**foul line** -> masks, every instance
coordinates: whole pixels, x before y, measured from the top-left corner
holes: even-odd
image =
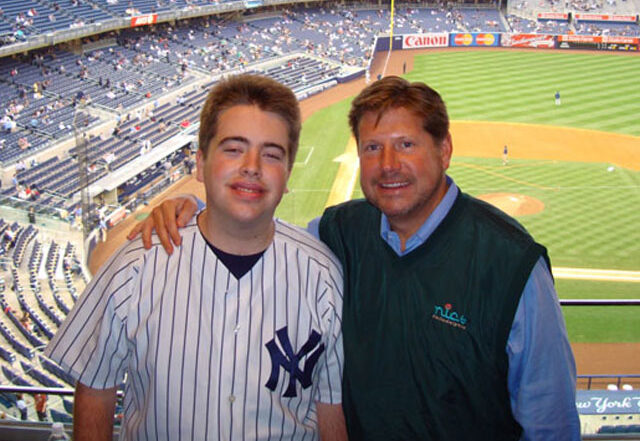
[[[339,168],[328,197],[325,208],[334,205],[350,200],[352,197],[358,174],[359,164],[357,153],[357,146],[354,138],[350,137],[344,153],[334,159],[334,162],[340,162]]]
[[[553,277],[560,279],[589,280],[620,282],[627,282],[640,283],[640,271],[631,271],[617,270],[599,269],[577,268],[557,267],[553,267]]]

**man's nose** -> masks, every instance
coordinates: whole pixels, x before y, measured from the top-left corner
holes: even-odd
[[[243,156],[243,160],[241,168],[241,174],[248,176],[259,176],[261,164],[260,163],[260,152],[255,149],[248,149]]]
[[[397,169],[399,165],[397,153],[395,149],[391,146],[384,146],[382,150],[380,160],[382,170],[388,171]]]

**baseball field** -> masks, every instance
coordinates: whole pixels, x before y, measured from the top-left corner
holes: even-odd
[[[549,250],[560,298],[640,299],[640,91],[640,55],[586,52],[493,50],[458,50],[393,52],[386,74],[401,74],[402,64],[407,63],[407,79],[425,81],[443,94],[452,120],[453,158],[449,173],[464,191],[487,200],[515,216]],[[362,195],[358,183],[357,153],[346,122],[351,98],[365,85],[363,79],[335,88],[301,102],[304,122],[300,148],[286,194],[276,215],[301,226],[322,213],[324,206]],[[640,346],[640,306],[569,307],[563,309],[580,374],[638,373]],[[92,272],[124,239],[124,233],[159,201],[171,193],[194,192],[203,197],[202,186],[192,178],[184,179],[109,232],[109,241],[97,247],[90,261]],[[384,56],[378,55],[372,66],[372,78],[383,70]],[[503,166],[503,146],[508,145],[508,164]],[[555,105],[554,93],[559,90],[562,104]]]

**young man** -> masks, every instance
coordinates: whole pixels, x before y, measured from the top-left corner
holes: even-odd
[[[361,185],[366,198],[326,209],[319,223],[319,234],[343,263],[345,282],[343,321],[345,360],[343,404],[350,440],[580,440],[580,428],[575,402],[575,365],[554,287],[546,251],[513,219],[498,210],[462,192],[446,174],[453,150],[446,107],[438,93],[422,83],[410,83],[398,77],[387,77],[365,88],[354,100],[348,120],[358,144]],[[172,201],[157,210],[155,222],[170,222],[162,237],[180,240],[175,227],[175,206],[184,203],[188,210],[177,219],[181,222],[195,210],[195,203]]]
[[[202,111],[197,158],[197,178],[205,185],[206,209],[184,229],[184,243],[177,253],[167,255],[156,239],[148,251],[137,241],[126,244],[103,266],[45,352],[78,379],[74,409],[74,440],[111,439],[116,390],[126,376],[121,440],[145,439],[164,440],[303,439],[344,440],[346,435],[341,407],[342,347],[340,323],[343,284],[340,265],[327,247],[297,228],[272,217],[282,197],[298,146],[301,113],[292,90],[264,77],[245,75],[222,81],[213,88]]]

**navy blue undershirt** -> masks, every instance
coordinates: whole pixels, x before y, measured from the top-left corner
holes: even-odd
[[[261,258],[265,251],[264,250],[256,254],[246,255],[229,254],[219,249],[213,245],[205,238],[205,240],[210,248],[234,276],[237,279],[239,279],[249,272],[256,262]]]

